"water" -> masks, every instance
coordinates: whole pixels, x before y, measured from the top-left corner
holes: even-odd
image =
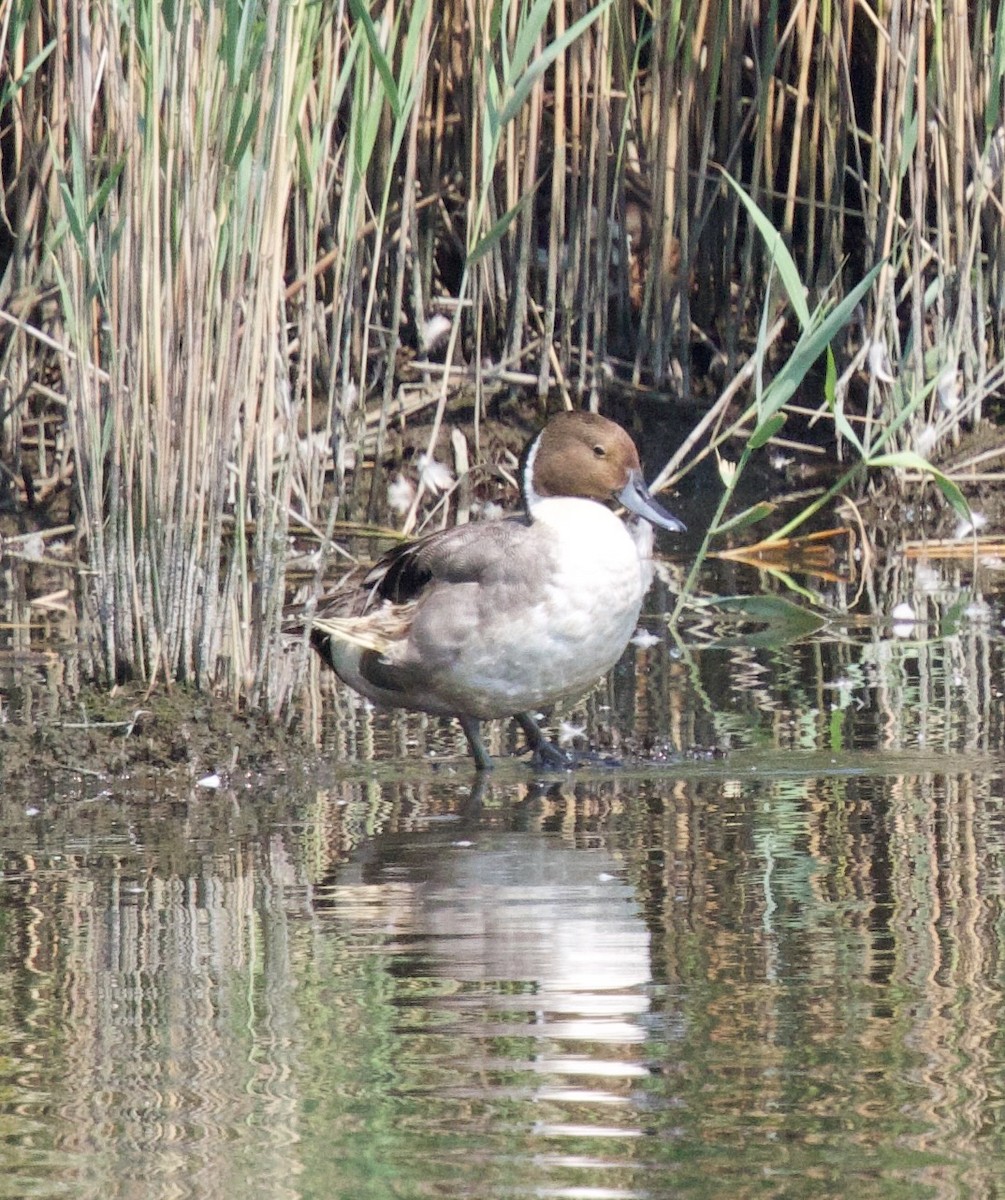
[[[832,627],[801,639],[756,637],[748,626],[691,628],[683,651],[667,639],[634,648],[611,680],[568,719],[611,754],[642,750],[657,761],[542,780],[508,759],[482,787],[456,753],[464,747],[456,730],[418,717],[375,718],[329,690],[304,702],[339,718],[323,728],[329,765],[306,782],[275,778],[180,794],[84,776],[73,794],[41,782],[36,802],[0,798],[0,1196],[387,1198],[995,1197],[1005,1193],[1005,843],[1002,612],[998,598],[913,593],[920,623],[906,631],[883,619]],[[692,745],[729,753],[659,758]],[[491,745],[502,754],[513,736],[498,728]]]
[[[276,801],[260,832],[240,831],[242,809],[263,807],[263,796],[233,797],[174,810],[125,805],[104,829],[49,836],[41,819],[7,834],[1,900],[0,1106],[5,1168],[0,1194],[98,1196],[560,1196],[564,1197],[996,1195],[1004,1176],[1002,996],[1003,866],[1002,770],[998,764],[864,756],[841,769],[813,760],[771,770],[760,757],[623,779],[591,777],[539,787],[509,772],[475,801],[458,781],[357,780]],[[351,809],[383,803],[383,831],[348,854],[341,843]]]

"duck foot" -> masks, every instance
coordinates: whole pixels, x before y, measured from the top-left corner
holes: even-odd
[[[549,740],[545,739],[533,749],[530,765],[537,771],[568,771],[581,767],[620,768],[624,765],[622,760],[609,755],[589,750],[579,751],[562,749]]]
[[[528,713],[518,713],[515,718],[525,736],[528,746],[532,751],[531,766],[537,770],[570,770],[576,765],[576,756],[566,751],[547,739],[533,718]]]
[[[611,768],[619,768],[624,766],[623,760],[610,754],[587,750],[579,752],[573,752],[572,756],[576,765],[593,766]]]
[[[534,770],[543,772],[552,771],[568,771],[573,769],[579,761],[578,757],[572,753],[564,750],[551,741],[545,739],[538,746],[533,747],[530,764]]]
[[[591,751],[570,751],[564,750],[546,737],[534,719],[528,713],[519,713],[514,716],[526,738],[527,744],[532,753],[530,764],[533,769],[539,771],[569,771],[580,765],[614,767],[622,765],[620,760]],[[458,719],[465,734],[476,769],[480,774],[492,770],[494,764],[481,739],[480,722],[474,718],[460,717]]]
[[[532,751],[531,765],[535,770],[548,771],[562,770],[568,771],[580,766],[616,768],[623,766],[623,760],[612,755],[590,750],[575,751],[565,750],[547,739],[535,721],[526,713],[516,714],[516,719],[524,733],[529,747]]]

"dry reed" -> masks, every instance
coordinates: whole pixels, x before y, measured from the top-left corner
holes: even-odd
[[[615,0],[592,6],[553,0],[364,6],[363,0],[225,0],[154,5],[7,0],[0,7],[3,206],[0,348],[4,486],[45,496],[71,491],[87,572],[80,580],[95,673],[226,688],[237,701],[279,709],[290,673],[277,660],[291,515],[331,533],[337,517],[375,515],[378,494],[361,467],[385,456],[391,423],[431,419],[433,445],[458,377],[428,360],[427,335],[437,314],[451,320],[446,356],[473,402],[476,445],[492,366],[536,381],[530,392],[597,406],[610,374],[684,398],[708,389],[690,366],[694,332],[718,349],[730,375],[744,369],[767,322],[777,264],[722,169],[730,171],[779,232],[819,313],[878,265],[852,325],[828,332],[837,361],[836,384],[798,398],[873,465],[956,441],[1001,393],[1002,328],[1004,12],[985,1],[949,9],[896,0],[879,15],[861,0],[639,6]]]

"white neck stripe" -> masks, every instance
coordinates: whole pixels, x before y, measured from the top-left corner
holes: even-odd
[[[534,468],[541,441],[542,436],[540,432],[532,443],[526,457],[522,479],[522,496],[526,510],[529,515],[543,498],[536,490],[533,483]]]

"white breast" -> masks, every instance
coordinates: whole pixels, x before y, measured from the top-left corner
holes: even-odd
[[[453,693],[451,704],[463,700],[468,710],[488,717],[545,707],[561,699],[583,694],[617,662],[635,629],[648,577],[640,559],[638,547],[624,524],[603,506],[584,500],[552,497],[537,504],[529,533],[536,551],[533,575],[520,590],[520,603],[508,608],[504,603],[489,614],[476,635],[466,640],[447,680],[437,681]]]
[[[535,512],[535,525],[548,532],[550,569],[545,573],[548,608],[553,631],[563,631],[571,637],[585,639],[584,654],[591,648],[597,657],[617,659],[634,630],[645,589],[647,571],[643,571],[639,548],[623,522],[600,504],[575,499],[557,498],[541,502]]]

